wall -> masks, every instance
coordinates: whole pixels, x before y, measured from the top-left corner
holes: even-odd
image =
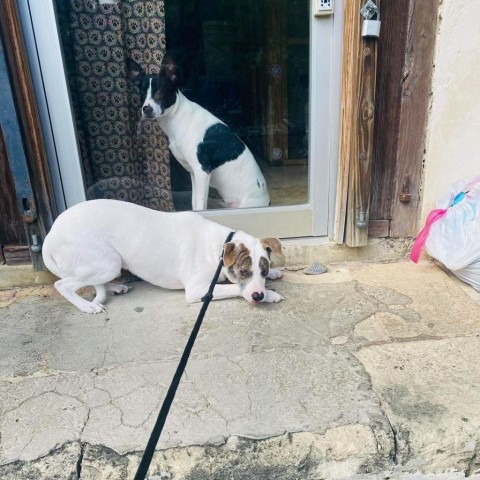
[[[420,225],[423,226],[425,218],[430,210],[435,207],[435,200],[449,185],[457,180],[472,178],[480,174],[480,29],[477,22],[480,17],[480,2],[468,0],[443,0],[440,10],[439,28],[437,35],[434,70],[432,85],[432,101],[427,130],[424,179]]]

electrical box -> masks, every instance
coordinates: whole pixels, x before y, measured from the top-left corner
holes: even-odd
[[[334,7],[334,0],[312,0],[313,8],[313,12],[314,16],[324,16],[333,15]]]

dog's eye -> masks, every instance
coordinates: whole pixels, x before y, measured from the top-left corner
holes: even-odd
[[[241,277],[246,278],[250,277],[251,275],[251,274],[250,270],[247,270],[244,269],[240,270],[240,273]]]
[[[261,274],[264,278],[265,277],[268,275],[268,270],[262,269],[261,270]]]

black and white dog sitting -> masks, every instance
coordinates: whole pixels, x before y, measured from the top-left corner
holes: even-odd
[[[265,179],[250,150],[229,127],[201,106],[189,100],[181,93],[178,83],[178,70],[171,57],[166,57],[163,62],[159,74],[149,76],[135,61],[128,59],[129,76],[140,89],[143,102],[142,111],[143,118],[154,118],[158,120],[161,127],[168,137],[170,150],[183,167],[190,173],[192,182],[192,210],[205,210],[207,205],[209,185],[216,189],[228,207],[233,208],[269,206],[270,200]]]

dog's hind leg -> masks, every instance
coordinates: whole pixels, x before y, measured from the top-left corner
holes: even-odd
[[[99,285],[94,285],[94,287],[96,291],[96,295],[93,301],[93,303],[103,304],[105,301],[107,297],[107,287],[104,283]]]
[[[91,282],[81,281],[71,277],[66,277],[57,281],[54,285],[58,292],[79,309],[86,313],[93,313],[93,314],[105,312],[106,308],[101,303],[97,301],[98,293],[97,289],[97,296],[92,303],[79,296],[76,292],[80,288],[91,285]]]
[[[87,256],[83,258],[78,258],[76,264],[70,268],[65,277],[55,283],[55,287],[65,298],[82,311],[86,313],[99,313],[107,311],[103,303],[105,301],[107,292],[111,288],[109,282],[120,275],[121,269],[121,258],[116,251],[110,248],[97,248],[89,251]],[[94,286],[96,290],[96,298],[91,302],[85,300],[76,293],[77,290],[86,286]]]

